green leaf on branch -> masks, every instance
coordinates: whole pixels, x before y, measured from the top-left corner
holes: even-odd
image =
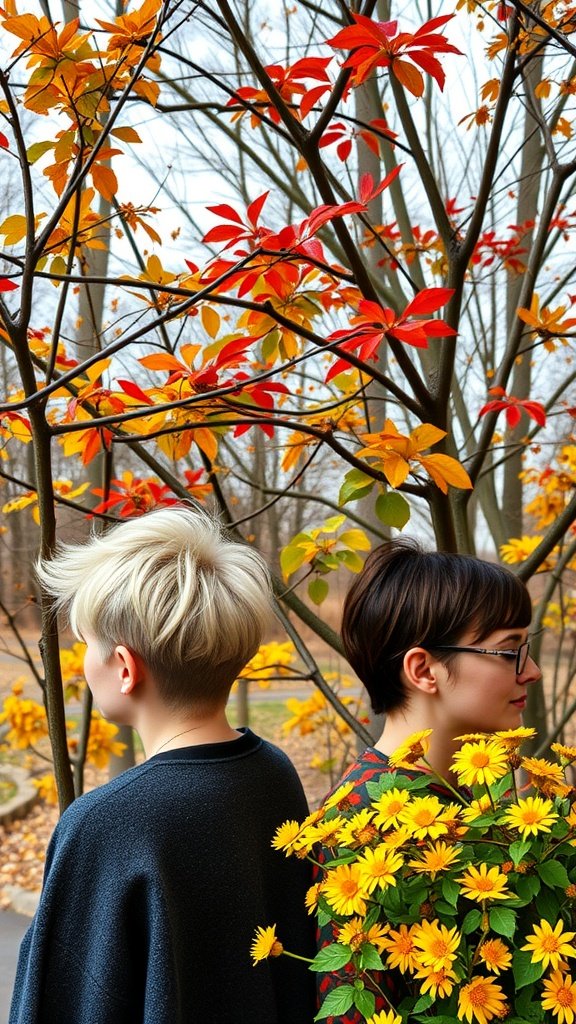
[[[353,1006],[356,989],[350,985],[342,985],[330,992],[322,1004],[320,1009],[314,1020],[321,1020],[332,1015],[336,1016],[345,1014]]]
[[[520,841],[515,841],[510,845],[509,850],[510,857],[516,867],[518,865],[526,853],[530,850],[531,846],[530,842]]]
[[[393,527],[397,529],[402,530],[410,518],[410,506],[404,497],[400,494],[396,492],[387,492],[378,496],[375,505],[375,509],[378,519],[385,525]]]
[[[542,962],[536,964],[532,963],[530,951],[518,951],[514,952],[513,961],[513,971],[516,989],[518,990],[539,980],[544,972],[544,968]]]
[[[367,496],[371,491],[375,484],[375,480],[358,469],[351,469],[345,476],[339,492],[338,504],[343,505],[350,501],[359,500]]]
[[[310,598],[315,605],[320,605],[326,598],[329,592],[329,586],[326,580],[318,578],[310,582],[308,586],[308,593]]]
[[[372,1017],[375,1011],[375,997],[373,993],[366,989],[358,989],[357,987],[354,997],[354,1007],[367,1019]]]
[[[545,861],[537,865],[536,869],[544,884],[551,888],[567,888],[570,882],[566,869],[563,864],[557,861]]]
[[[480,910],[474,909],[467,913],[462,923],[461,930],[462,934],[469,934],[476,930],[480,926],[482,919],[482,914]]]
[[[498,907],[494,907],[489,914],[489,920],[491,929],[498,934],[509,938],[513,937],[516,927],[516,914],[510,909]]]
[[[337,943],[332,943],[321,949],[316,955],[310,966],[310,970],[314,971],[325,972],[337,971],[348,964],[352,958],[352,951],[349,946]]]
[[[373,971],[384,970],[384,965],[380,955],[375,947],[367,943],[362,949],[360,957],[360,967],[364,970],[369,970]]]

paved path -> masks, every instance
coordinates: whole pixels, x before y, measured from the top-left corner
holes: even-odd
[[[30,923],[30,918],[10,911],[0,911],[0,1024],[7,1024],[11,996],[20,942]]]

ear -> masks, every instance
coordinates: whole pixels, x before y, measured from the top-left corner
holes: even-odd
[[[116,645],[114,652],[114,657],[117,667],[121,684],[120,691],[123,694],[128,695],[132,693],[137,685],[142,681],[143,675],[139,658],[127,647],[123,645]]]
[[[438,690],[438,682],[439,670],[443,667],[440,662],[422,647],[412,647],[406,653],[403,660],[403,668],[407,684],[422,693],[428,695],[435,694]]]

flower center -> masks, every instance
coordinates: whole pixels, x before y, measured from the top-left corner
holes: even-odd
[[[350,879],[343,882],[342,885],[342,891],[344,895],[350,897],[355,895],[358,891],[358,885],[354,880]]]
[[[557,1002],[564,1007],[572,1007],[574,1003],[574,998],[572,993],[569,988],[564,987],[560,987],[557,992],[556,995]]]
[[[488,1001],[488,994],[483,985],[477,986],[468,993],[469,998],[472,1005],[482,1007],[486,1005]]]
[[[475,753],[471,759],[473,765],[477,768],[485,768],[490,762],[489,755],[482,751],[478,751],[480,752]]]

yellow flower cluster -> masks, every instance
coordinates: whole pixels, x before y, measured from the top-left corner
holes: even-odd
[[[110,756],[121,756],[126,748],[125,744],[114,739],[119,730],[117,726],[105,720],[97,711],[93,711],[88,742],[86,759],[88,763],[94,764],[98,768],[102,769],[107,766]]]
[[[271,678],[288,675],[287,669],[293,662],[295,655],[294,645],[289,641],[280,643],[276,641],[272,641],[262,645],[242,670],[238,678],[246,679],[257,682],[261,688],[268,688]]]
[[[5,737],[6,741],[14,748],[24,750],[35,745],[40,741],[48,736],[48,730],[46,712],[43,706],[32,699],[22,697],[22,686],[20,682],[16,682],[12,688],[12,693],[4,699],[3,710],[0,714],[0,725],[8,725],[9,729]]]
[[[358,804],[357,783],[345,782],[305,822],[289,821],[277,830],[272,846],[289,856],[310,857],[317,865],[318,879],[308,892],[305,904],[323,928],[330,924],[333,935],[312,963],[312,969],[336,974],[343,1002],[355,1007],[369,1024],[425,1018],[428,1007],[445,1023],[489,1024],[492,1020],[507,1019],[574,1024],[576,1017],[576,988],[567,963],[576,956],[576,931],[570,883],[576,872],[576,813],[568,798],[573,795],[562,769],[576,761],[576,748],[555,744],[560,763],[520,755],[520,744],[535,733],[523,728],[493,734],[461,737],[462,746],[452,759],[452,775],[458,785],[413,768],[416,763],[425,763],[430,729],[411,736],[388,761],[400,769],[374,774],[374,780],[363,783],[370,802]],[[375,994],[381,989],[381,973],[402,996],[401,1017],[393,1007],[376,1013]],[[532,789],[519,797],[513,770],[519,766],[530,780]],[[325,1015],[329,1016],[339,997],[332,991],[326,998]],[[257,952],[274,942],[261,936],[255,940]],[[354,996],[353,977],[361,981],[362,998]]]

